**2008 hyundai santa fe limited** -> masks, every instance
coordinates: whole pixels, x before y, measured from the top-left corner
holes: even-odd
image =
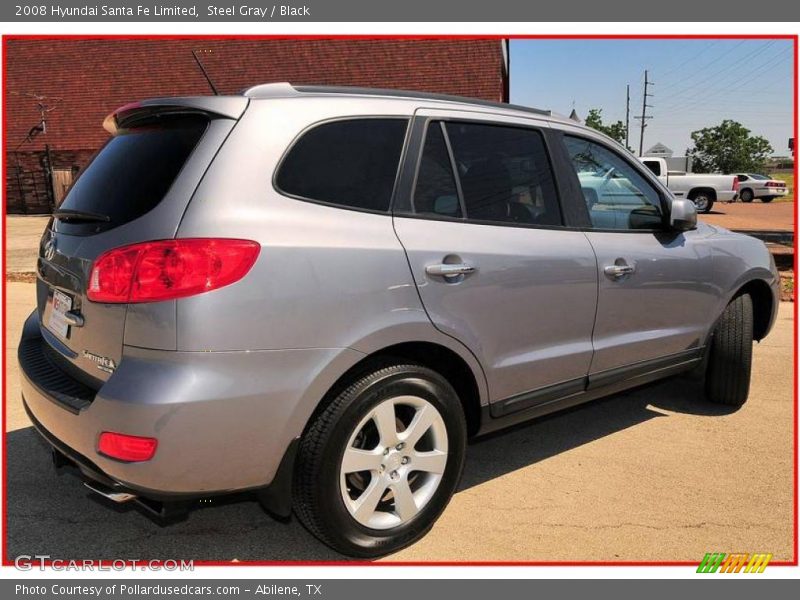
[[[342,553],[368,558],[392,552],[421,538],[438,519],[460,481],[468,438],[687,370],[703,376],[708,401],[740,406],[748,397],[752,342],[766,337],[776,316],[779,279],[763,242],[698,222],[692,201],[677,199],[627,151],[603,135],[545,111],[451,97],[382,90],[266,84],[233,96],[152,99],[122,107],[104,121],[112,137],[79,177],[44,232],[37,267],[38,308],[26,322],[19,349],[25,406],[34,424],[53,447],[57,464],[76,464],[91,489],[117,502],[133,500],[166,517],[200,498],[244,490],[254,491],[268,510],[285,518],[293,512],[313,534]]]

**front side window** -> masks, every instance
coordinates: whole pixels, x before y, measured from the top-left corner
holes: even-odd
[[[564,140],[582,189],[592,226],[597,229],[632,230],[649,230],[661,228],[663,221],[663,214],[660,195],[656,189],[624,158],[602,145],[583,138],[565,136]]]
[[[281,192],[304,199],[328,203],[350,208],[388,212],[401,155],[408,119],[392,118],[371,118],[331,122],[315,127],[304,134],[292,147],[282,163],[276,177],[276,186]]]

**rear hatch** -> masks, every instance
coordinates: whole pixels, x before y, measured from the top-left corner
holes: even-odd
[[[91,302],[86,293],[93,262],[107,250],[138,242],[174,238],[184,212],[204,173],[247,105],[247,99],[236,97],[153,100],[124,107],[109,117],[103,125],[114,135],[79,176],[51,220],[42,237],[37,265],[37,301],[44,351],[57,366],[85,384],[96,389],[109,377],[121,360],[128,305]]]

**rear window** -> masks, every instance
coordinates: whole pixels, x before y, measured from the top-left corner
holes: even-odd
[[[645,166],[654,174],[657,176],[661,176],[661,166],[659,162],[655,161],[643,161]]]
[[[280,166],[275,182],[279,191],[298,198],[332,204],[348,208],[386,212],[389,208],[407,125],[407,119],[372,118],[331,122],[317,126],[306,133],[294,144]]]
[[[145,214],[157,206],[167,193],[202,136],[208,124],[207,119],[200,117],[170,119],[157,125],[137,127],[113,137],[96,155],[75,181],[58,210],[98,214],[109,218],[107,222],[85,222],[77,220],[56,220],[56,231],[79,234],[93,233],[125,224]]]

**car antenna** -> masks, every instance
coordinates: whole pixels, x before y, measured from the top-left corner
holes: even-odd
[[[198,56],[197,51],[191,50],[192,54],[195,60],[203,75],[211,89],[214,95],[219,95],[218,91],[207,72]],[[208,53],[212,52],[209,50],[205,50],[202,52]]]

